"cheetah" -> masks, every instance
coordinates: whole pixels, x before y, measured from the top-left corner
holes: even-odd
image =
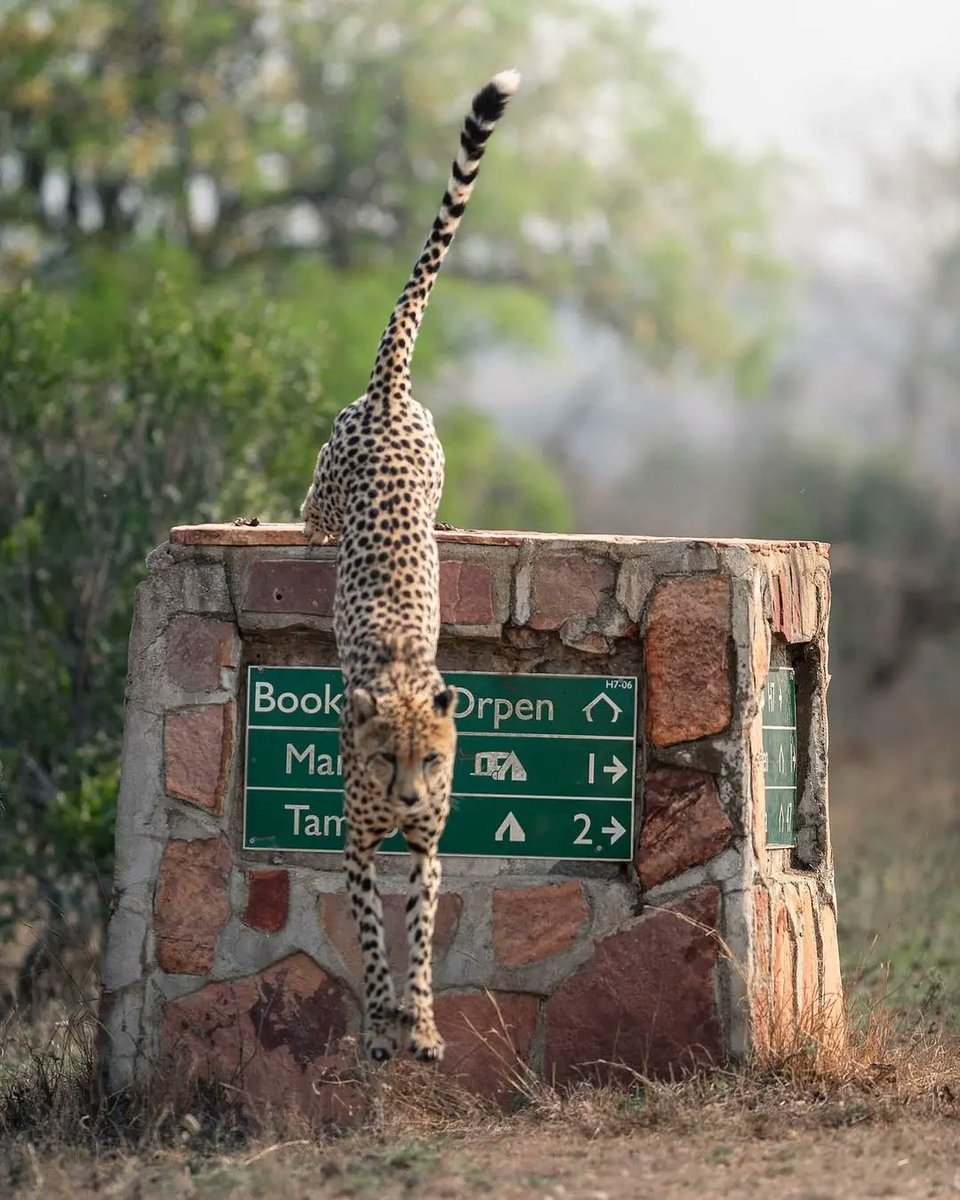
[[[456,742],[454,688],[446,686],[435,664],[439,629],[439,571],[435,529],[444,476],[444,455],[429,412],[412,398],[409,371],[414,344],[429,295],[473,189],[486,143],[520,81],[517,71],[500,72],[474,96],[437,218],[382,336],[366,393],[338,414],[329,441],[323,446],[300,514],[311,545],[339,539],[334,628],[344,682],[345,701],[340,726],[346,824],[345,862],[347,889],[362,951],[364,1002],[363,1052],[376,1063],[392,1058],[404,1036],[407,1049],[421,1061],[440,1060],[444,1047],[433,1016],[432,946],[441,868],[437,848],[449,811]],[[374,859],[382,839],[399,827],[411,855],[406,920],[408,963],[402,1004],[398,1005],[389,969]]]

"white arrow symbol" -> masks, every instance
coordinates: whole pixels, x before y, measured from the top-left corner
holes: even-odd
[[[612,711],[611,723],[615,723],[623,711],[621,707],[614,702],[607,693],[601,692],[582,709],[589,723],[593,723],[593,709],[601,700],[606,702],[610,707]]]
[[[519,822],[512,812],[510,812],[496,831],[495,836],[495,840],[499,842],[503,841],[505,837],[512,842],[521,842],[525,841],[525,833]]]
[[[627,773],[627,768],[619,759],[616,755],[614,755],[612,765],[603,766],[602,770],[606,773],[610,774],[612,784],[616,784],[619,779]]]
[[[618,820],[615,816],[611,816],[611,824],[602,828],[601,833],[611,834],[610,843],[612,846],[622,835],[626,833],[626,829]]]

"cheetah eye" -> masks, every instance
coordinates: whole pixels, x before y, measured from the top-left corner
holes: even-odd
[[[424,757],[423,762],[424,766],[430,766],[435,764],[440,761],[440,755],[435,752],[431,752]]]
[[[396,766],[396,756],[391,753],[379,752],[373,755],[373,757],[382,761],[391,766]]]

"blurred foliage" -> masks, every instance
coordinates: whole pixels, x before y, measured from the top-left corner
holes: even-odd
[[[7,221],[6,270],[65,270],[76,245],[94,240],[115,248],[154,235],[190,248],[207,272],[282,256],[293,247],[311,243],[338,272],[410,260],[434,208],[469,90],[510,62],[526,75],[521,97],[490,148],[490,162],[450,269],[470,279],[514,283],[549,302],[565,298],[623,331],[655,363],[693,359],[706,369],[729,371],[746,390],[761,382],[771,342],[779,270],[768,248],[766,212],[775,175],[770,164],[748,163],[712,146],[671,57],[657,46],[651,14],[632,4],[607,8],[582,0],[464,3],[460,0],[235,0],[227,6],[208,0],[8,0],[0,13],[0,120],[9,185],[0,190],[0,215]]]
[[[890,684],[913,661],[922,642],[949,633],[960,624],[960,505],[957,493],[918,476],[901,454],[887,451],[855,456],[840,454],[834,446],[798,445],[752,463],[750,507],[754,514],[753,534],[781,538],[815,538],[832,543],[833,605],[830,646],[852,682],[869,689]]]
[[[562,485],[537,453],[526,448],[506,446],[486,417],[466,407],[450,410],[439,422],[439,433],[446,450],[447,472],[452,484],[446,487],[439,515],[441,519],[459,527],[468,527],[475,522],[475,513],[485,513],[485,526],[493,529],[526,528],[565,531],[572,527],[572,510]]]
[[[54,892],[53,883],[107,868],[111,851],[123,680],[133,587],[143,574],[144,552],[163,539],[169,525],[188,516],[202,521],[269,504],[288,512],[309,471],[309,457],[328,427],[332,407],[321,393],[316,354],[290,330],[281,310],[253,292],[229,303],[163,274],[139,303],[97,263],[90,263],[90,285],[65,296],[26,287],[0,298],[0,696],[0,739],[7,807],[0,853],[0,876],[22,884],[17,868],[27,868]]]

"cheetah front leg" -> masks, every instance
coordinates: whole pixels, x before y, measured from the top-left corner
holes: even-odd
[[[432,957],[436,913],[441,875],[441,863],[437,853],[437,837],[432,838],[426,847],[407,838],[413,866],[409,878],[406,924],[408,947],[408,965],[402,1019],[407,1032],[408,1049],[420,1061],[437,1061],[443,1057],[444,1043],[436,1027],[433,1007]]]
[[[364,1010],[362,1046],[365,1056],[376,1062],[385,1062],[397,1052],[399,1011],[389,968],[385,941],[382,904],[376,877],[375,854],[381,838],[364,842],[349,831],[344,854],[348,893],[360,943],[363,968]]]

